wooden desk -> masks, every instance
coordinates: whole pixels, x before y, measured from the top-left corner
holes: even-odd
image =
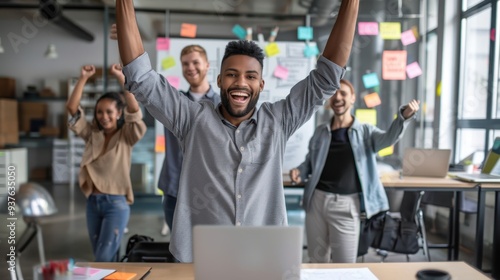
[[[495,194],[494,221],[492,255],[492,277],[496,279],[500,279],[500,267],[497,266],[500,262],[500,187],[500,183],[482,183],[480,186],[480,192],[478,196],[478,203],[475,244],[476,245],[475,256],[475,265],[478,269],[482,269],[483,252],[484,230],[485,206],[485,200],[486,192],[494,190]]]
[[[419,191],[446,191],[453,192],[454,196],[454,203],[450,213],[449,237],[448,246],[443,248],[448,248],[448,260],[458,260],[460,236],[459,235],[460,219],[459,221],[460,198],[459,200],[462,191],[474,191],[481,192],[477,184],[455,180],[449,177],[442,178],[424,177],[416,177],[408,176],[400,177],[398,172],[393,172],[389,173],[381,174],[381,180],[385,188],[392,188],[400,190]]]
[[[386,280],[415,279],[416,272],[422,269],[438,269],[446,271],[452,276],[452,279],[472,279],[477,280],[490,279],[480,272],[467,264],[463,262],[409,262],[405,263],[366,263],[344,264],[303,264],[301,268],[369,268],[374,275],[381,280]],[[138,266],[142,267],[146,266],[153,267],[145,279],[148,280],[161,280],[165,279],[178,280],[190,280],[194,279],[194,269],[193,264],[154,263],[77,263],[78,267],[88,265],[92,267],[114,269],[118,271],[123,268],[127,271],[133,271],[133,266]]]

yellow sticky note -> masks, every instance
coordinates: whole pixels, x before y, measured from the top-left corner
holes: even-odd
[[[440,81],[437,86],[436,90],[436,94],[438,97],[441,96],[442,86],[442,82]]]
[[[175,59],[171,56],[165,58],[161,60],[162,70],[165,70],[174,67],[176,64]]]
[[[377,123],[377,114],[375,109],[356,109],[355,112],[355,116],[358,120],[358,121],[362,123],[366,123],[374,125],[378,124]]]
[[[181,25],[180,36],[183,37],[195,38],[196,36],[197,29],[197,25],[193,24],[183,23]]]
[[[275,43],[269,43],[265,48],[265,52],[268,57],[274,56],[280,53],[280,50],[277,44]]]
[[[390,146],[390,147],[385,148],[379,151],[378,154],[380,157],[384,157],[390,155],[392,155],[394,152],[394,146]]]
[[[387,40],[397,40],[401,39],[401,23],[399,22],[381,22],[379,26],[381,38]]]

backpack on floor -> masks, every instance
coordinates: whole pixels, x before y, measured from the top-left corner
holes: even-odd
[[[149,236],[143,235],[134,234],[136,235],[131,236],[128,240],[124,257],[119,261],[123,262],[127,260],[129,255],[132,250],[138,243],[143,242],[153,242],[154,240],[155,239]]]

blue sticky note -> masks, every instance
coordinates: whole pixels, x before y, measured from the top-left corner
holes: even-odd
[[[243,40],[245,39],[247,34],[245,28],[237,24],[233,26],[232,31],[239,39]]]
[[[304,26],[299,26],[297,30],[297,36],[299,40],[312,40],[313,38],[313,29],[312,27]]]
[[[362,79],[365,87],[366,89],[375,87],[379,85],[379,81],[378,77],[376,73],[371,73],[363,75]]]
[[[318,45],[306,45],[304,51],[304,56],[307,57],[311,57],[315,56],[319,54],[319,50],[317,46]]]

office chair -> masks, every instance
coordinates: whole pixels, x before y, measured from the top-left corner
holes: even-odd
[[[428,249],[427,239],[424,221],[423,220],[423,213],[421,207],[420,207],[424,191],[405,191],[402,200],[399,212],[388,212],[391,217],[400,221],[398,234],[404,234],[401,229],[401,221],[415,223],[416,227],[416,234],[418,239],[420,250],[421,248],[428,261],[431,261]],[[401,236],[393,236],[394,240],[394,248],[378,248],[377,254],[381,257],[381,261],[384,262],[387,257],[389,252],[400,252],[402,248],[396,248],[399,242],[401,242]],[[406,254],[407,261],[410,261],[410,254]],[[409,234],[413,234],[413,232],[408,232]]]

